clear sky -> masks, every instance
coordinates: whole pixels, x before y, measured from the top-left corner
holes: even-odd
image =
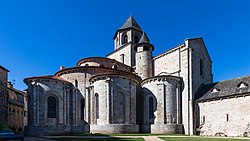
[[[147,34],[151,42],[155,47],[154,56],[183,42],[187,38],[202,37],[204,40],[213,62],[213,67],[214,81],[219,81],[247,75],[250,75],[250,0],[150,0],[78,0],[0,0],[0,64],[10,70],[9,77],[9,81],[15,80],[15,87],[22,90],[27,88],[22,79],[27,77],[53,74],[59,70],[59,66],[71,67],[75,66],[78,60],[86,57],[97,56],[104,57],[114,49],[113,44],[113,37],[116,30],[121,27],[130,15],[134,17],[141,27]]]

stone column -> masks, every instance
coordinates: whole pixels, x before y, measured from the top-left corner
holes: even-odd
[[[36,121],[36,123],[39,127],[39,107],[40,109],[39,104],[39,89],[38,84],[35,85],[36,93],[36,118],[37,116]]]
[[[67,87],[66,89],[66,110],[65,108],[66,112],[66,124],[69,125],[70,125],[70,121],[69,110],[70,110],[69,107],[70,109],[69,103],[69,99],[70,91]]]
[[[33,125],[36,126],[37,126],[37,118],[36,114],[37,110],[37,105],[36,101],[37,97],[36,88],[36,82],[32,82],[33,92]]]
[[[112,122],[111,118],[112,120],[111,111],[112,104],[113,102],[111,100],[111,95],[112,87],[111,89],[112,85],[111,82],[112,84],[112,79],[108,78],[107,78],[105,82],[107,83],[107,91],[106,89],[107,93],[107,116],[106,114],[107,117],[106,124],[110,124]]]
[[[177,104],[176,102],[177,107],[176,105],[177,113],[177,117],[176,122],[177,124],[181,124],[182,123],[181,118],[182,118],[181,111],[182,111],[181,108],[182,108],[181,105],[181,91],[180,82],[177,82],[176,93],[176,98]]]
[[[157,84],[157,109],[155,123],[158,124],[156,123],[160,124],[158,123],[164,124],[165,122],[166,117],[165,108],[166,110],[165,101],[164,86],[163,82],[162,84]]]

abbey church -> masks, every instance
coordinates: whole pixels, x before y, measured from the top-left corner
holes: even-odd
[[[213,83],[212,62],[202,38],[187,39],[179,45],[156,56],[152,56],[152,52],[157,49],[150,41],[145,31],[144,32],[134,18],[131,15],[124,24],[114,33],[114,51],[108,54],[106,58],[98,57],[85,58],[78,61],[75,66],[69,68],[61,67],[59,71],[52,75],[26,78],[24,81],[28,87],[27,92],[29,96],[28,107],[28,125],[25,129],[25,133],[31,135],[50,135],[66,133],[77,133],[81,132],[92,133],[143,133],[174,134],[181,133],[189,135],[199,134],[200,135],[209,135],[224,134],[230,136],[248,136],[250,133],[250,106],[246,104],[250,102],[250,77],[243,77],[225,81]]]

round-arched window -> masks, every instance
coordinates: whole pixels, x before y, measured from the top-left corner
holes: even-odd
[[[57,101],[56,98],[52,96],[49,96],[47,100],[47,117],[50,118],[56,118],[56,113],[57,111],[56,112],[57,107],[57,103],[56,105]]]

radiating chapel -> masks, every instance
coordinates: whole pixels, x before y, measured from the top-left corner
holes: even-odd
[[[146,133],[169,134],[183,133],[189,135],[197,134],[204,135],[214,135],[221,132],[230,136],[247,136],[250,132],[250,107],[246,104],[250,99],[249,77],[236,78],[236,79],[213,83],[212,62],[202,38],[187,39],[181,44],[153,57],[152,52],[158,48],[151,44],[147,35],[131,15],[127,20],[115,33],[113,38],[114,42],[114,51],[110,53],[106,57],[95,57],[85,58],[78,61],[75,66],[69,68],[61,67],[59,71],[52,75],[26,78],[24,81],[28,87],[27,91],[29,96],[28,109],[28,125],[25,129],[25,133],[31,135],[51,135],[55,134],[83,132],[90,133]],[[232,126],[236,130],[231,130]]]

